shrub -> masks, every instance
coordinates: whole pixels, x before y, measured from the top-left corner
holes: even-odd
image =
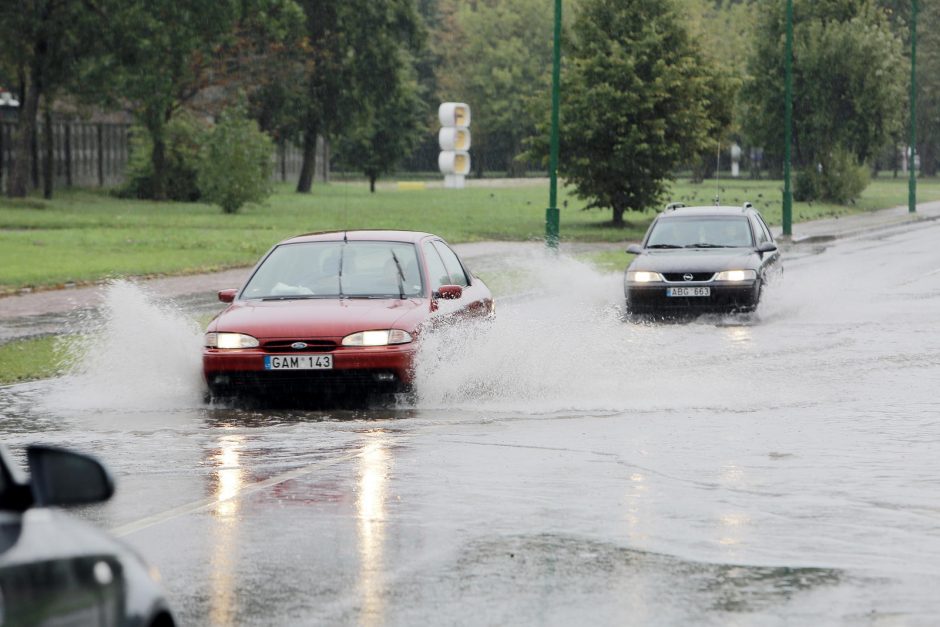
[[[802,169],[797,175],[794,190],[794,197],[797,201],[822,200],[845,204],[858,198],[870,182],[870,172],[867,165],[859,162],[851,152],[843,149],[835,149],[826,160],[815,168]]]
[[[221,206],[225,213],[235,213],[243,205],[250,202],[261,202],[272,193],[271,178],[273,143],[266,133],[261,131],[255,121],[248,118],[243,107],[231,107],[223,113],[215,127],[209,132],[199,153],[198,166],[198,185],[205,201]]]
[[[193,116],[184,112],[173,117],[168,124],[166,130],[167,141],[166,156],[166,194],[168,199],[188,202],[200,200],[200,190],[197,184],[197,164],[201,138],[205,131],[202,124]],[[151,159],[153,147],[150,136],[142,126],[135,125],[131,131],[127,183],[117,192],[120,197],[143,198],[153,198],[153,172]]]
[[[866,164],[858,162],[855,156],[846,150],[837,149],[830,156],[829,162],[824,164],[822,198],[842,204],[852,201],[858,198],[870,182],[870,169]]]

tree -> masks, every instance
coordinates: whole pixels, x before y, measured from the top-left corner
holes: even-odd
[[[548,101],[552,49],[553,15],[543,0],[494,0],[490,2],[460,3],[449,19],[450,36],[439,43],[442,58],[438,68],[439,97],[443,101],[463,101],[470,105],[474,119],[472,132],[475,169],[480,176],[487,160],[504,165],[511,176],[523,174],[524,164],[517,159],[523,151],[523,143],[536,133],[534,108],[544,109]]]
[[[423,112],[427,108],[420,96],[420,90],[409,62],[402,62],[391,68],[384,78],[388,85],[387,92],[378,94],[358,123],[341,139],[338,158],[349,165],[360,169],[368,178],[371,192],[375,192],[375,183],[379,176],[393,171],[402,158],[413,151],[425,129]]]
[[[918,30],[916,71],[917,95],[917,149],[920,156],[921,176],[935,176],[940,168],[940,33],[934,26],[940,22],[940,2],[924,2],[918,20]]]
[[[560,174],[573,184],[578,196],[588,200],[588,207],[611,208],[613,225],[622,226],[624,211],[641,210],[661,201],[675,167],[703,149],[709,137],[718,136],[721,124],[710,116],[718,92],[711,84],[719,73],[690,37],[673,1],[669,0],[638,0],[627,3],[614,0],[585,0],[575,21],[562,84]]]
[[[793,104],[793,138],[794,160],[805,183],[797,188],[801,196],[846,201],[859,193],[866,183],[859,176],[859,168],[879,150],[899,125],[903,110],[905,74],[897,69],[904,66],[900,40],[892,33],[885,13],[870,0],[797,0],[794,5]],[[784,50],[785,0],[776,0],[763,13],[758,32],[756,51],[751,61],[750,80],[744,89],[744,100],[748,105],[744,126],[754,143],[780,156],[784,145]],[[838,177],[854,178],[862,187],[852,192]]]
[[[751,47],[754,41],[759,3],[753,0],[680,0],[680,7],[684,7],[687,14],[690,34],[699,44],[705,54],[712,59],[711,68],[720,67],[721,71],[708,83],[717,91],[709,100],[713,108],[710,116],[725,132],[725,136],[712,137],[701,153],[692,162],[693,180],[700,181],[717,167],[716,155],[720,147],[727,147],[733,142],[742,140],[741,119],[739,92],[742,84],[747,80],[747,61]]]
[[[211,87],[227,87],[232,94],[245,86],[256,74],[245,71],[243,51],[255,52],[269,43],[278,44],[290,40],[293,25],[300,17],[299,7],[291,0],[220,0],[216,2],[179,2],[175,0],[99,0],[98,14],[112,26],[107,32],[108,44],[113,54],[99,66],[91,83],[106,86],[112,101],[126,103],[150,136],[152,148],[153,195],[156,200],[166,198],[166,128],[175,111]]]
[[[7,182],[7,194],[12,197],[24,197],[30,189],[31,147],[35,135],[41,100],[45,102],[47,112],[58,92],[73,79],[81,64],[100,49],[98,38],[93,36],[95,28],[94,15],[78,2],[65,2],[58,0],[21,0],[0,3],[0,65],[17,78],[21,104],[13,150],[13,170]],[[45,196],[52,196],[51,177],[47,171]]]
[[[300,135],[303,161],[297,187],[298,192],[310,192],[313,180],[317,138],[322,135],[329,138],[340,137],[362,120],[367,120],[375,113],[368,110],[375,99],[385,94],[390,81],[400,74],[396,71],[385,74],[382,81],[375,81],[375,67],[388,68],[386,55],[391,54],[392,62],[401,62],[410,57],[394,52],[401,49],[418,50],[425,34],[413,0],[388,0],[384,2],[369,0],[302,0],[306,28],[304,45],[291,56],[299,82],[281,91],[281,95],[296,106],[286,113],[282,108],[281,127],[286,135]]]
[[[351,166],[360,168],[370,180],[370,191],[375,192],[375,182],[379,175],[392,171],[403,156],[409,154],[418,142],[428,108],[423,101],[415,67],[414,56],[424,51],[425,35],[412,0],[401,2],[390,2],[376,12],[369,21],[374,25],[387,25],[380,32],[355,30],[350,42],[357,52],[352,82],[359,85],[356,107],[340,145],[343,160]]]

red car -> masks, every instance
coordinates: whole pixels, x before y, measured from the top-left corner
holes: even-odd
[[[437,319],[492,316],[495,309],[490,291],[480,279],[472,274],[443,239],[427,233],[403,231],[338,231],[297,236],[277,244],[261,259],[243,288],[219,291],[219,300],[232,303],[208,325],[203,356],[204,376],[212,396],[288,394],[315,398],[353,390],[392,391],[407,389],[411,385],[415,342],[425,324]]]

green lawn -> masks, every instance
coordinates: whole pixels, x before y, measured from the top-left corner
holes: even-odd
[[[262,253],[280,239],[303,232],[334,229],[381,228],[424,230],[438,234],[453,242],[488,240],[537,240],[543,238],[547,184],[506,187],[410,190],[382,189],[371,195],[364,183],[335,183],[316,186],[311,194],[299,195],[283,184],[264,206],[248,206],[236,215],[225,215],[218,208],[198,203],[160,203],[115,198],[105,193],[80,190],[58,190],[53,201],[0,199],[0,294],[28,286],[45,287],[71,282],[86,282],[108,277],[192,273],[253,264]],[[561,235],[565,241],[629,241],[639,239],[655,213],[651,211],[627,215],[627,229],[611,228],[609,211],[582,211],[583,202],[561,189]],[[673,200],[710,204],[718,191],[723,205],[752,201],[772,223],[780,221],[780,181],[726,180],[695,185],[682,181],[674,184]],[[794,221],[906,204],[907,180],[878,179],[854,207],[795,203]],[[933,180],[919,183],[919,200],[940,200],[940,182]]]
[[[59,372],[64,354],[63,349],[57,337],[45,337],[16,340],[0,345],[0,385],[55,376]]]

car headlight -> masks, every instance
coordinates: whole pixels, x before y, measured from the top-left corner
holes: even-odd
[[[627,281],[633,283],[638,283],[661,282],[664,280],[661,274],[656,272],[640,271],[629,271],[627,274]]]
[[[410,343],[413,339],[409,333],[396,329],[390,330],[380,330],[364,331],[351,334],[343,338],[342,343],[343,346],[383,346]]]
[[[731,270],[727,271],[723,271],[718,273],[715,279],[719,281],[729,281],[736,282],[756,279],[757,274],[755,270]]]
[[[212,348],[225,349],[254,348],[259,346],[259,341],[255,338],[249,335],[238,333],[216,332],[211,332],[205,334],[205,346]]]

